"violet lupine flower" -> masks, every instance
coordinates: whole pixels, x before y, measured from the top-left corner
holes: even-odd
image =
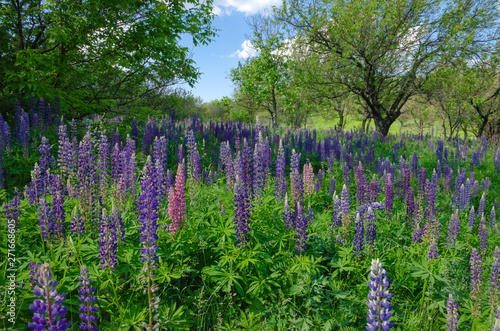
[[[335,193],[334,192],[333,199],[333,215],[331,221],[331,231],[333,231],[333,228],[339,226],[343,223],[342,222],[341,201]]]
[[[447,242],[444,247],[450,247],[454,245],[460,229],[460,221],[458,213],[458,208],[452,216],[451,216],[448,227],[448,235]]]
[[[341,193],[341,211],[343,215],[343,218],[348,216],[348,214],[349,216],[351,211],[350,208],[350,202],[349,193],[345,184],[344,183]]]
[[[53,223],[53,219],[50,207],[43,196],[39,201],[38,214],[39,224],[40,230],[42,237],[45,241],[49,241],[52,233]]]
[[[267,168],[267,155],[261,131],[259,132],[259,136],[258,140],[255,145],[253,157],[253,184],[254,196],[261,197],[263,193],[266,184]]]
[[[304,195],[307,196],[311,195],[313,193],[314,183],[314,172],[309,160],[308,158],[305,165],[304,163],[303,172],[303,179],[304,191]]]
[[[117,232],[117,228],[113,221],[109,216],[103,208],[100,228],[100,238],[99,243],[100,251],[99,249],[100,257],[101,269],[109,268],[111,274],[113,270],[114,270],[117,264],[117,259],[116,255],[118,235]]]
[[[20,120],[19,141],[21,145],[23,150],[23,154],[25,158],[28,158],[29,137],[29,118],[25,112],[26,116],[21,116]]]
[[[307,232],[308,220],[303,211],[303,207],[301,202],[295,202],[295,222],[296,228],[295,226],[296,234],[296,244],[295,249],[298,253],[305,252],[306,248],[306,242],[308,233]]]
[[[488,231],[484,214],[481,216],[481,220],[480,220],[478,233],[479,233],[480,245],[481,253],[484,255],[486,253],[487,247],[488,235]]]
[[[175,236],[180,227],[185,219],[186,215],[185,194],[185,186],[184,163],[179,163],[178,166],[175,182],[175,187],[170,187],[169,195],[168,200],[168,213],[172,222],[169,227],[170,233]]]
[[[354,237],[354,246],[353,250],[359,259],[360,258],[362,257],[363,248],[364,234],[364,220],[361,218],[359,213],[356,213],[355,225],[355,229],[356,233]]]
[[[278,152],[275,165],[275,175],[276,179],[275,184],[275,197],[277,201],[281,201],[285,197],[287,190],[286,173],[285,175],[286,162],[283,145],[281,138],[279,144]]]
[[[482,217],[483,213],[484,215],[486,200],[486,196],[484,191],[483,194],[480,200],[477,216],[478,217]]]
[[[14,197],[12,200],[8,201],[4,208],[6,217],[9,220],[14,220],[15,228],[18,229],[19,227],[19,217],[21,212],[20,208],[20,204],[21,194],[17,187],[14,190]]]
[[[489,280],[490,288],[490,304],[493,309],[498,306],[498,297],[500,286],[500,248],[496,245],[493,255],[493,263],[491,269],[490,282]]]
[[[132,138],[136,143],[137,146],[138,140],[138,130],[136,117],[135,116],[132,120],[131,127],[131,132],[130,134]]]
[[[225,172],[226,178],[226,187],[228,191],[232,190],[234,183],[235,177],[233,161],[231,150],[229,145],[229,141],[221,142],[220,149],[220,163],[223,168]]]
[[[411,174],[410,173],[410,169],[407,167],[405,167],[403,173],[403,190],[402,192],[404,201],[408,196],[408,192],[410,185],[410,178]]]
[[[377,199],[380,192],[380,184],[376,179],[375,175],[374,174],[370,183],[369,190],[369,200],[368,202],[372,203],[376,202]]]
[[[449,297],[447,303],[447,330],[450,331],[458,331],[458,317],[459,317],[457,304],[456,303],[451,293],[450,292]]]
[[[92,282],[86,266],[82,265],[80,269],[80,273],[78,286],[80,286],[78,293],[82,295],[78,298],[81,303],[79,310],[81,312],[79,316],[82,321],[80,324],[80,329],[92,330],[93,331],[97,331],[100,329],[94,324],[98,322],[98,317],[96,315],[98,308],[94,305],[98,298],[92,294],[96,289],[90,286]]]
[[[141,175],[141,192],[139,196],[140,204],[140,216],[139,220],[141,224],[140,230],[140,240],[143,246],[140,253],[144,256],[141,259],[141,263],[146,262],[151,266],[157,259],[156,251],[158,247],[156,242],[158,238],[157,232],[158,224],[158,204],[157,193],[155,189],[154,176],[155,170],[151,160],[151,156],[148,156]],[[184,169],[181,167],[181,175],[184,183]]]
[[[300,154],[296,154],[295,148],[292,152],[291,160],[290,175],[291,194],[294,204],[297,202],[302,201],[303,197],[303,184],[302,179],[300,175]]]
[[[330,181],[330,186],[329,191],[330,195],[333,195],[335,192],[335,177],[332,176],[331,180]]]
[[[361,162],[359,162],[358,166],[355,173],[356,183],[356,189],[357,187],[356,194],[357,202],[358,206],[360,206],[365,203],[367,199],[366,198],[368,195],[367,189],[368,189],[367,185],[366,176],[365,176],[363,167]]]
[[[414,189],[413,187],[409,187],[408,191],[407,189],[406,205],[406,216],[408,221],[412,219],[414,217],[415,211],[414,191]]]
[[[389,173],[386,178],[385,189],[385,208],[386,216],[389,217],[392,213],[393,205],[394,191],[393,183],[391,179],[391,175]]]
[[[479,188],[479,183],[476,179],[472,187],[472,193],[471,191],[472,196],[477,196]]]
[[[73,210],[72,221],[71,219],[70,227],[70,231],[75,234],[77,234],[79,238],[81,234],[85,233],[85,228],[84,223],[78,212],[78,208],[76,205]]]
[[[346,163],[343,168],[344,184],[345,185],[348,187],[350,187],[350,174],[349,167]]]
[[[468,228],[472,229],[474,227],[475,221],[475,213],[474,206],[472,206],[469,215]]]
[[[473,307],[474,316],[478,317],[480,313],[480,298],[482,286],[482,269],[481,264],[482,266],[481,256],[479,252],[478,252],[476,248],[472,248],[471,256],[470,260],[471,268],[471,293],[470,297],[472,301],[476,301]]]
[[[71,165],[70,156],[71,158],[71,145],[68,137],[67,130],[67,125],[60,125],[58,134],[59,136],[59,143],[57,163],[61,172],[61,176],[66,177],[69,173],[69,168]]]
[[[40,267],[41,267],[41,264],[33,263],[35,262],[30,262],[29,266],[30,272],[29,270],[30,279],[30,283],[31,289],[35,289],[33,288],[38,284],[38,280],[37,280]]]
[[[200,184],[202,179],[201,159],[198,151],[193,130],[188,131],[187,145],[188,151],[187,162],[188,174],[188,178],[192,179],[196,184]]]
[[[393,324],[390,322],[392,306],[390,302],[392,295],[388,290],[389,284],[389,280],[386,275],[387,273],[379,259],[373,259],[372,262],[368,284],[369,288],[368,299],[367,303],[368,309],[367,325],[366,330],[371,331],[380,330],[388,330],[393,328]]]
[[[53,191],[53,206],[52,210],[53,226],[52,231],[54,236],[60,239],[64,238],[65,234],[65,221],[64,198],[64,188],[61,181],[60,177],[54,174],[55,181]]]
[[[48,172],[51,160],[51,148],[48,139],[44,137],[42,137],[41,144],[39,148],[39,151],[41,155],[39,160],[40,174],[40,178],[44,185],[44,190],[46,190],[48,185]]]
[[[58,294],[56,289],[58,282],[53,279],[50,264],[46,263],[41,265],[38,271],[36,283],[33,292],[35,296],[40,296],[44,299],[35,299],[33,303],[28,308],[34,312],[33,318],[33,322],[28,323],[28,328],[39,330],[45,330],[47,325],[49,331],[62,331],[68,329],[72,324],[64,318],[67,312],[67,308],[62,305],[62,303],[66,296],[65,294]],[[45,316],[47,312],[49,316]]]
[[[496,223],[496,214],[495,207],[492,207],[492,209],[490,213],[490,220],[489,224],[491,228],[494,228]]]
[[[285,196],[284,205],[284,210],[283,217],[286,227],[290,230],[295,229],[295,217],[294,213],[289,206],[288,202],[288,198],[286,194]]]
[[[251,204],[248,193],[244,184],[239,176],[237,176],[236,181],[235,193],[234,198],[234,213],[235,217],[234,221],[236,236],[237,247],[242,247],[246,246],[247,241],[247,237],[246,235],[250,230],[249,224],[250,220]],[[284,207],[287,208],[287,205]]]
[[[492,327],[491,331],[500,331],[500,307],[498,307],[495,314],[495,320],[493,328]]]
[[[375,215],[371,206],[369,206],[367,212],[366,211],[365,221],[367,225],[366,230],[366,239],[370,252],[373,250],[375,240],[376,236],[376,219]]]

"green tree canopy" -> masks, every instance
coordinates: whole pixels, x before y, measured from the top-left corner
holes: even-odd
[[[209,43],[215,35],[211,22],[213,15],[211,11],[212,1],[192,0],[177,1],[141,0],[113,0],[109,1],[93,0],[70,1],[50,0],[45,1],[23,0],[2,0],[0,11],[0,92],[7,108],[17,99],[25,99],[30,95],[51,99],[56,96],[60,97],[75,117],[82,117],[88,114],[109,111],[132,103],[151,92],[182,82],[192,85],[200,75],[189,55],[189,49],[179,44],[181,36],[190,35],[194,45]]]
[[[408,100],[425,86],[429,76],[444,62],[457,57],[466,60],[490,51],[495,46],[493,41],[498,40],[498,1],[494,0],[473,1],[467,0],[413,0],[407,1],[391,0],[287,0],[276,12],[278,19],[290,34],[294,52],[300,52],[305,57],[314,57],[317,63],[328,68],[327,82],[324,75],[318,75],[317,84],[332,84],[359,97],[364,103],[379,132],[386,135],[391,125],[401,114],[402,108]]]

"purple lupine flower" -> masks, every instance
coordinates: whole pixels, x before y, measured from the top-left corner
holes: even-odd
[[[286,227],[290,230],[294,229],[295,227],[295,217],[294,213],[290,208],[288,203],[288,199],[287,195],[285,195],[284,206],[284,210],[283,217]]]
[[[472,193],[471,191],[472,196],[477,196],[479,188],[479,184],[477,180],[475,180],[473,185],[472,188]]]
[[[117,243],[118,237],[116,224],[112,220],[103,208],[100,227],[100,238],[99,243],[100,251],[99,249],[100,257],[101,269],[109,268],[111,274],[117,264]]]
[[[300,154],[296,153],[295,149],[292,151],[290,171],[290,177],[291,195],[295,206],[296,202],[302,201],[303,197],[303,184],[302,179],[300,175]]]
[[[310,159],[307,159],[305,165],[304,163],[303,172],[303,179],[304,191],[304,195],[307,196],[311,195],[313,193],[314,183],[314,172],[309,160]]]
[[[458,208],[452,216],[451,216],[448,227],[448,235],[447,242],[444,247],[449,247],[454,245],[460,229],[460,221],[458,213]]]
[[[478,217],[482,217],[483,213],[484,215],[486,200],[486,194],[484,191],[480,200],[477,216]]]
[[[366,230],[366,239],[370,252],[374,249],[373,248],[376,236],[376,219],[375,215],[371,206],[369,206],[366,214],[365,219],[367,225]]]
[[[360,206],[366,202],[367,202],[368,190],[366,176],[365,176],[363,167],[361,162],[359,162],[358,166],[355,173],[356,183],[356,194],[357,202],[358,206]]]
[[[286,173],[285,175],[286,162],[283,145],[282,140],[280,139],[277,157],[275,167],[275,175],[276,179],[275,186],[275,197],[277,201],[281,201],[285,197],[287,190]]]
[[[131,132],[130,134],[132,138],[133,139],[134,139],[137,145],[138,141],[138,130],[136,117],[135,116],[132,120],[131,126]]]
[[[42,237],[45,241],[49,241],[52,233],[53,223],[52,215],[50,207],[43,196],[39,201],[38,214],[39,224],[40,230]]]
[[[331,180],[330,181],[330,186],[329,191],[330,195],[333,195],[335,192],[335,177],[332,176]]]
[[[350,172],[349,167],[346,163],[343,168],[344,185],[347,185],[345,186],[350,187]]]
[[[480,241],[480,245],[481,253],[484,255],[486,253],[487,247],[488,235],[488,231],[485,218],[483,213],[479,225],[479,230],[478,230]]]
[[[428,256],[429,261],[430,260],[437,259],[438,255],[438,252],[437,241],[433,234],[432,237],[429,247]]]
[[[254,196],[259,197],[262,195],[266,184],[267,168],[267,160],[264,142],[261,131],[259,133],[259,137],[254,149],[253,160],[253,184]]]
[[[40,174],[40,178],[42,182],[44,185],[43,189],[47,191],[48,181],[48,171],[50,166],[51,158],[51,148],[48,139],[44,137],[42,137],[41,144],[39,148],[39,151],[41,155],[39,160]]]
[[[19,227],[19,217],[21,212],[20,207],[21,194],[17,187],[14,190],[14,197],[12,200],[8,201],[4,208],[6,217],[9,221],[13,220],[16,229],[20,228]]]
[[[359,213],[356,213],[355,225],[355,229],[356,233],[354,237],[354,246],[353,250],[359,259],[360,258],[362,257],[363,248],[364,234],[364,219],[362,219]]]
[[[408,196],[408,192],[410,185],[410,178],[411,174],[410,173],[410,169],[407,167],[405,167],[403,173],[403,189],[402,187],[403,200],[405,200]]]
[[[79,238],[81,234],[85,233],[85,228],[84,223],[78,212],[78,208],[76,205],[73,210],[72,221],[71,219],[70,230],[71,232],[77,234]]]
[[[377,199],[380,192],[380,184],[376,179],[375,175],[374,174],[370,183],[369,190],[369,200],[368,202],[372,203],[376,202]]]
[[[482,286],[482,269],[481,264],[482,266],[481,256],[479,252],[478,252],[476,248],[472,248],[471,256],[470,260],[471,268],[471,295],[470,297],[473,302],[475,301],[473,308],[473,313],[476,318],[480,315],[480,298]]]
[[[65,294],[58,294],[56,289],[58,282],[53,279],[50,264],[46,263],[41,265],[38,271],[37,283],[34,288],[33,292],[35,296],[40,296],[44,299],[35,299],[33,303],[28,308],[34,312],[33,318],[33,322],[28,323],[28,328],[39,330],[45,330],[46,326],[48,326],[50,331],[62,331],[68,329],[72,324],[64,318],[67,312],[67,308],[62,305],[62,303],[66,296]],[[47,312],[49,316],[45,316]]]
[[[304,214],[302,204],[301,202],[295,202],[295,216],[296,244],[295,249],[298,253],[306,251],[307,232],[308,220]]]
[[[98,308],[94,305],[98,298],[92,294],[96,289],[90,285],[92,282],[86,266],[82,265],[80,269],[80,273],[78,286],[80,286],[78,293],[82,295],[78,298],[81,303],[79,310],[81,312],[79,316],[82,321],[80,324],[80,329],[85,329],[94,331],[98,331],[100,329],[95,325],[99,319],[96,315]]]
[[[495,207],[492,207],[492,209],[490,213],[490,220],[489,224],[491,228],[495,228],[496,220],[496,214]]]
[[[415,212],[414,190],[414,188],[413,187],[409,187],[407,191],[407,196],[405,200],[406,200],[406,206],[407,220],[411,220],[414,216]]]
[[[343,215],[343,217],[350,215],[350,202],[349,193],[347,188],[345,184],[344,183],[341,193],[341,211]]]
[[[393,199],[394,195],[393,190],[394,190],[393,185],[390,174],[388,174],[386,178],[385,189],[385,210],[387,218],[388,216],[389,218],[392,213],[393,205]]]
[[[234,213],[235,217],[234,222],[236,234],[237,247],[242,247],[246,246],[247,240],[246,234],[250,231],[249,222],[250,224],[251,201],[250,203],[249,195],[244,184],[239,176],[237,176],[236,180],[234,200]]]
[[[184,163],[179,163],[178,166],[175,182],[175,187],[171,185],[168,198],[168,213],[170,218],[172,222],[169,227],[170,232],[175,236],[186,217],[185,192],[185,179],[184,170],[185,168]]]
[[[220,144],[220,163],[223,167],[226,177],[226,187],[228,191],[232,190],[233,188],[235,177],[233,161],[231,150],[229,145],[229,141],[226,141]]]
[[[490,304],[493,309],[498,305],[498,297],[500,286],[500,248],[496,245],[493,255],[493,263],[491,269],[490,282],[489,280],[490,288]]]
[[[459,317],[457,304],[456,303],[451,293],[450,292],[449,297],[447,303],[447,330],[450,331],[458,331],[458,317]]]
[[[500,307],[498,307],[495,314],[495,320],[493,328],[492,327],[491,331],[500,331]]]
[[[37,264],[33,262],[30,262],[29,269],[30,269],[29,273],[30,277],[30,284],[32,291],[34,288],[38,283],[38,275],[41,264]]]
[[[472,206],[469,215],[468,228],[472,229],[474,227],[475,221],[475,213],[474,206]]]
[[[339,226],[343,223],[342,222],[341,201],[335,193],[334,192],[333,199],[333,215],[331,221],[331,230],[333,234],[333,228]]]
[[[196,184],[200,184],[202,180],[202,176],[201,161],[196,144],[195,137],[193,130],[190,130],[188,133],[187,145],[188,149],[188,154],[187,158],[188,162],[187,164],[188,170],[188,178],[192,179]]]
[[[393,328],[393,324],[390,322],[392,306],[390,302],[392,295],[388,290],[389,284],[389,280],[386,275],[387,273],[379,259],[373,259],[372,262],[368,284],[369,288],[368,299],[367,303],[368,309],[367,325],[366,330],[370,331],[381,330],[388,330]]]
[[[63,185],[59,176],[55,175],[51,176],[56,180],[53,186],[53,205],[52,212],[53,226],[52,231],[54,236],[60,239],[64,238],[65,234],[65,221],[64,198],[64,189]]]
[[[146,262],[151,266],[157,259],[156,251],[158,247],[156,242],[158,238],[157,232],[158,224],[158,206],[157,193],[155,189],[154,176],[154,168],[150,156],[148,156],[141,175],[141,192],[139,197],[140,203],[140,220],[141,226],[139,230],[140,232],[140,240],[143,246],[141,249],[142,258],[141,259],[141,263]],[[184,176],[184,168],[179,166],[179,176]]]
[[[20,120],[19,133],[18,138],[23,150],[23,154],[25,158],[28,158],[29,136],[29,117],[23,110],[23,113],[27,115],[21,116]]]

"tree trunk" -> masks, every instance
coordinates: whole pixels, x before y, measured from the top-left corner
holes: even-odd
[[[395,121],[398,117],[389,116],[385,116],[387,117],[383,118],[380,116],[374,116],[373,118],[375,125],[377,131],[384,136],[388,136],[387,135],[391,126]]]

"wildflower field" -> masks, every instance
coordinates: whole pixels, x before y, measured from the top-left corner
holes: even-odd
[[[0,328],[11,330],[451,330],[500,330],[500,241],[498,220],[500,195],[500,137],[442,140],[431,131],[423,135],[408,134],[383,136],[375,132],[368,135],[357,131],[297,130],[236,122],[204,121],[196,117],[176,121],[174,112],[165,117],[142,120],[122,118],[97,118],[78,123],[60,117],[57,100],[51,108],[44,100],[33,100],[28,112],[18,106],[13,121],[0,120],[2,204],[0,242],[1,291]]]

